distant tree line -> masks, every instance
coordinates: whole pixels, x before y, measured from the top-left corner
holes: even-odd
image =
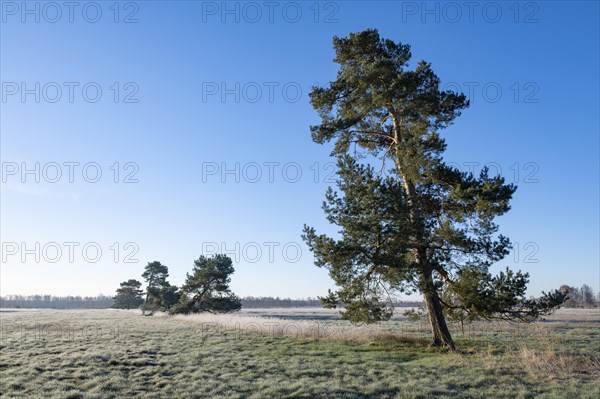
[[[296,299],[265,296],[256,297],[248,296],[241,299],[243,308],[290,308],[313,307],[323,307],[321,300],[318,298],[312,298],[312,297]],[[420,307],[424,304],[420,301],[394,301],[393,304],[396,307]]]
[[[567,299],[562,306],[566,308],[591,308],[600,306],[600,293],[596,296],[593,290],[590,286],[583,284],[580,288],[568,286],[569,285],[562,285],[559,290],[567,294],[568,298]]]
[[[62,309],[105,309],[111,307],[115,301],[112,297],[101,295],[95,296],[63,296],[41,295],[9,295],[4,297],[0,297],[0,308],[39,308]]]
[[[242,298],[242,308],[284,308],[307,307],[322,307],[321,301],[317,298],[296,299],[275,297],[263,296],[257,297],[250,296]]]
[[[0,298],[0,308],[37,308],[60,309],[105,309],[115,306],[115,298],[100,294],[96,296],[63,296],[41,295],[8,295]],[[317,298],[302,298],[298,299],[267,296],[247,296],[241,298],[241,304],[243,308],[281,308],[322,307],[321,301]],[[562,306],[566,308],[591,308],[600,306],[600,293],[596,294],[590,286],[584,284],[579,288],[566,285],[560,286],[560,291],[567,293],[569,297]],[[130,308],[137,308],[144,303],[146,293],[149,298],[157,298],[158,308],[166,306],[160,303],[160,287],[157,292],[155,287],[150,289],[150,293],[141,290],[141,284],[137,285],[136,280],[124,282],[126,288],[140,291],[132,293]],[[162,293],[163,301],[171,306],[180,300],[176,295],[177,290],[172,285],[164,285]],[[423,306],[422,301],[393,301],[394,307],[414,307],[419,308]],[[127,308],[126,301],[118,307]],[[155,307],[148,304],[148,308]]]
[[[101,294],[97,296],[63,296],[41,295],[9,295],[4,297],[0,297],[0,308],[37,308],[60,309],[104,309],[112,307],[115,303],[115,298]],[[247,296],[241,298],[241,303],[243,308],[283,308],[322,307],[322,304],[318,298],[286,298],[267,296]],[[140,291],[131,293],[129,308],[137,308],[144,303],[144,299],[145,291],[141,290],[141,282],[139,286],[134,282],[129,281],[125,282],[126,292],[130,289]],[[393,301],[395,307],[422,307],[423,303],[420,301]],[[128,307],[126,301],[120,305],[124,308]],[[122,292],[120,287],[117,291]],[[172,303],[173,301],[166,300]]]

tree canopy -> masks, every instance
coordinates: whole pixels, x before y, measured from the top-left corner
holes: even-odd
[[[199,312],[224,313],[241,309],[241,299],[232,293],[229,284],[231,280],[230,276],[234,271],[232,260],[227,255],[217,254],[211,257],[200,256],[200,259],[194,261],[194,266],[191,274],[187,273],[185,282],[181,289],[181,296],[180,303],[172,309],[174,313],[195,313]]]
[[[167,266],[158,261],[154,261],[147,264],[142,275],[147,284],[145,301],[142,307],[144,313],[148,312],[151,313],[158,310],[167,311],[179,302],[180,296],[179,297],[178,287],[171,285],[167,280],[169,274]]]
[[[120,288],[116,290],[117,294],[114,298],[114,303],[112,306],[113,308],[122,309],[135,309],[139,307],[144,301],[142,295],[144,290],[140,290],[142,283],[134,279],[130,279],[130,280],[120,283]]]

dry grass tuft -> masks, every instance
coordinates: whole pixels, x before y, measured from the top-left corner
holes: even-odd
[[[570,378],[577,375],[581,375],[600,376],[600,359],[597,354],[593,352],[575,353],[559,349],[557,349],[565,344],[561,339],[553,338],[548,330],[538,330],[534,335],[536,346],[532,348],[532,343],[522,342],[518,345],[515,351],[514,356],[519,364],[531,375],[535,377],[545,376],[552,379],[560,380]]]
[[[575,375],[588,375],[598,377],[600,376],[600,359],[594,354],[580,354],[562,353],[551,347],[541,350],[535,350],[530,348],[525,344],[521,344],[519,348],[516,352],[516,359],[527,372],[535,377],[541,377],[545,376],[554,379],[565,379],[573,377]]]

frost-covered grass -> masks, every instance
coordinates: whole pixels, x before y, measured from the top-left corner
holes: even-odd
[[[598,310],[562,310],[545,321],[519,328],[504,324],[482,323],[467,327],[463,337],[456,325],[452,328],[461,353],[451,354],[442,349],[430,348],[422,338],[427,338],[426,324],[410,323],[401,317],[380,325],[355,327],[335,319],[330,311],[319,309],[250,310],[231,315],[156,316],[146,317],[134,311],[0,311],[2,330],[0,346],[0,398],[207,398],[220,397],[243,398],[288,397],[362,398],[373,397],[402,398],[454,397],[465,398],[596,398],[600,392],[600,319]]]

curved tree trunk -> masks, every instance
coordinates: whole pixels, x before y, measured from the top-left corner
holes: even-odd
[[[421,278],[421,289],[427,309],[433,337],[433,345],[438,346],[444,345],[453,351],[457,350],[455,346],[445,320],[437,290],[433,283],[431,268],[427,267],[425,251],[422,247],[414,247],[415,258],[415,262],[423,267]],[[403,140],[401,132],[401,122],[394,111],[391,109],[389,110],[393,125],[393,138],[396,145],[396,151],[395,164],[402,181],[407,198],[409,209],[409,219],[414,228],[417,223],[417,216],[418,210],[417,205],[415,185],[404,172],[401,166],[401,157],[398,146]],[[419,241],[418,237],[414,237],[417,242]]]
[[[433,345],[436,346],[446,345],[451,351],[456,351],[455,345],[446,323],[438,293],[433,284],[431,273],[422,275],[425,288],[423,291],[424,299],[427,309],[433,340]]]

